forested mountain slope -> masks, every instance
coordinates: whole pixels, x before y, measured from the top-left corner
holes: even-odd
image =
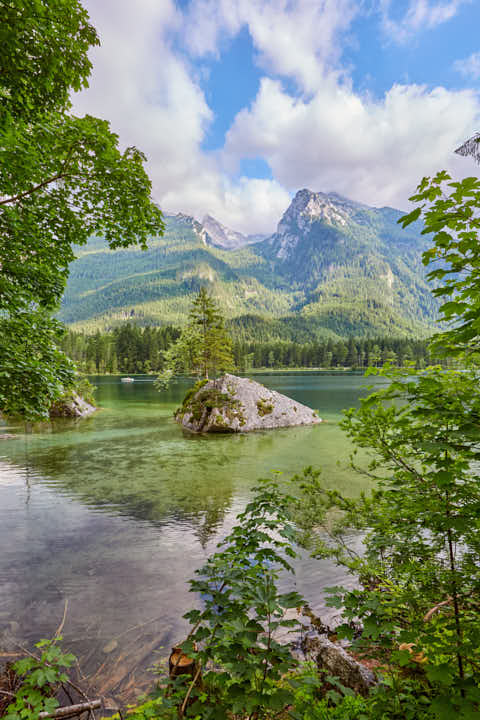
[[[425,333],[432,327],[437,308],[424,277],[421,254],[426,245],[418,224],[403,230],[395,223],[402,213],[389,208],[376,209],[350,201],[337,195],[300,190],[280,221],[275,234],[252,245],[252,239],[243,236],[222,226],[222,230],[240,246],[232,250],[222,249],[207,230],[215,226],[212,217],[206,227],[187,215],[167,216],[165,237],[151,240],[148,251],[129,249],[109,251],[101,239],[92,239],[88,245],[78,250],[78,258],[71,266],[71,274],[60,312],[60,319],[78,328],[107,329],[129,319],[141,324],[181,324],[185,321],[192,299],[202,285],[207,286],[240,333],[246,337],[256,333],[273,338],[295,339],[388,333]]]

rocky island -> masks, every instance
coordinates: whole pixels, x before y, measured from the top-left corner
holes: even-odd
[[[225,432],[244,432],[285,427],[316,424],[322,422],[316,411],[262,385],[248,378],[241,378],[228,373],[217,379],[199,381],[185,397],[182,407],[175,412],[175,420],[185,428],[193,432]]]

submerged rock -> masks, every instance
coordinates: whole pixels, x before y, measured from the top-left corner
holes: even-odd
[[[310,408],[297,402],[250,379],[227,374],[218,379],[198,383],[186,397],[182,406],[175,414],[175,419],[185,428],[194,432],[240,432],[294,426],[316,424],[322,422],[316,412]]]
[[[86,417],[95,412],[97,408],[89,403],[76,393],[74,392],[71,396],[62,399],[53,404],[50,410],[50,417],[53,418],[59,417],[74,418],[81,418]]]

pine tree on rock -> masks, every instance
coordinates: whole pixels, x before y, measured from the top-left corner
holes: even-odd
[[[210,296],[203,286],[192,304],[189,316],[189,323],[182,331],[180,337],[169,348],[164,354],[165,365],[163,371],[157,379],[156,384],[159,389],[166,387],[176,373],[193,374],[200,378],[207,379],[212,376],[234,369],[235,365],[232,350],[232,343],[225,326],[224,318],[214,299]]]
[[[190,324],[199,330],[199,341],[196,360],[198,367],[197,373],[208,380],[210,374],[216,375],[218,371],[232,369],[234,364],[232,353],[231,341],[225,328],[224,318],[212,297],[207,292],[203,286],[193,304],[190,313]]]

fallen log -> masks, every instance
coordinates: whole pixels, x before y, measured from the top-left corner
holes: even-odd
[[[40,712],[38,716],[39,720],[50,718],[54,719],[59,718],[66,718],[75,716],[101,707],[101,702],[100,698],[95,700],[58,708],[51,712]]]
[[[344,648],[332,642],[325,636],[307,636],[302,641],[302,648],[306,658],[314,661],[320,670],[324,670],[330,675],[337,677],[343,685],[366,697],[372,687],[377,684],[377,679],[372,670],[347,653]]]

